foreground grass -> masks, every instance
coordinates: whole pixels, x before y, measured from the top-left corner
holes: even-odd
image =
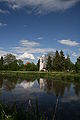
[[[27,78],[35,79],[44,78],[48,79],[51,78],[49,79],[60,80],[66,80],[75,81],[73,80],[77,81],[80,81],[80,73],[66,72],[46,72],[32,71],[0,71],[0,75],[8,77],[14,77]]]
[[[28,110],[26,107],[26,111],[24,108],[20,108],[18,109],[16,105],[16,104],[11,107],[0,104],[0,120],[48,120],[48,115],[46,115],[43,111],[43,113],[39,111],[38,103],[36,100],[35,107],[33,105],[29,106],[28,105]]]

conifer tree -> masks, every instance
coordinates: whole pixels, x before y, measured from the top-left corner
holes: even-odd
[[[0,65],[0,70],[3,70],[3,56],[1,56]]]
[[[61,64],[60,68],[61,66],[61,71],[64,71],[65,69],[65,58],[64,53],[61,49],[60,54],[60,66]]]
[[[53,69],[59,71],[60,71],[60,56],[58,51],[56,51],[55,56],[55,58],[53,60]]]
[[[50,70],[48,71],[52,70],[52,61],[50,56],[48,56],[46,68],[48,69],[46,70]]]

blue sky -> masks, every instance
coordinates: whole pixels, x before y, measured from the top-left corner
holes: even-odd
[[[52,51],[61,50],[61,49],[64,51],[65,55],[69,54],[71,58],[72,61],[75,62],[77,57],[80,56],[80,0],[33,0],[0,0],[0,56],[10,53],[14,54],[17,58],[17,59],[21,59],[25,61],[31,61],[36,62],[40,56],[48,52]]]

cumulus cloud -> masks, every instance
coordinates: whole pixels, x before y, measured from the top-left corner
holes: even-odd
[[[16,51],[14,54],[14,51],[9,52],[11,51],[5,51],[4,49],[0,48],[0,59],[2,55],[3,57],[7,54],[11,54],[15,55],[17,59],[21,59],[24,60],[29,59],[34,60],[35,59],[34,55],[26,52],[21,54],[17,54]]]
[[[8,25],[4,23],[2,23],[0,22],[0,27],[4,27]]]
[[[29,40],[20,40],[19,45],[18,43],[16,47],[12,47],[8,49],[10,50],[6,51],[5,52],[4,48],[0,48],[0,56],[3,56],[10,53],[16,56],[17,59],[20,59],[24,61],[27,60],[34,60],[39,58],[36,57],[35,59],[35,55],[38,54],[38,55],[41,54],[39,55],[44,54],[50,52],[55,52],[56,50],[57,49],[49,48],[41,48],[40,43],[38,42],[36,42],[32,40],[33,41]]]
[[[30,54],[26,52],[27,53],[21,54],[23,55],[19,55],[18,54],[17,59],[21,59],[24,60],[29,59],[34,60],[35,58],[33,54]]]
[[[80,0],[0,0],[0,2],[7,2],[9,6],[13,8],[13,9],[31,7],[34,12],[35,10],[38,14],[42,14],[43,12],[47,12],[60,11],[60,10],[63,11],[69,8],[70,8],[80,1]]]
[[[17,54],[16,58],[17,56],[17,59],[27,60],[28,59],[34,60],[35,59],[34,55],[37,54],[44,54],[48,52],[55,52],[56,50],[57,49],[49,48],[41,48],[41,44],[38,42],[36,42],[32,40],[33,41],[29,40],[20,40],[19,44],[15,47],[11,47],[10,50],[12,52],[16,53]]]
[[[61,44],[69,46],[76,46],[80,45],[80,43],[76,42],[77,41],[67,40],[59,40],[58,42]]]

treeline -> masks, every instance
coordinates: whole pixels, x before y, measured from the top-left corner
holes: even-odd
[[[78,71],[76,72],[80,71],[80,57],[78,58],[76,63],[75,64],[71,62],[69,55],[68,54],[66,58],[64,55],[64,52],[61,50],[60,52],[56,51],[55,56],[54,58],[53,56],[53,60],[49,55],[47,60],[46,69],[49,71]]]
[[[15,56],[11,54],[8,54],[3,57],[1,57],[0,62],[0,70],[4,70],[15,71],[38,71],[38,69],[37,65],[33,64],[35,63],[24,64],[22,60],[21,59],[17,60]]]
[[[76,62],[75,64],[71,62],[69,55],[68,54],[66,58],[64,55],[64,52],[61,50],[60,52],[56,51],[55,56],[53,58],[50,56],[48,56],[46,66],[46,68],[43,68],[49,71],[74,71],[79,72],[80,70],[80,56],[79,59],[78,57]],[[39,71],[40,67],[40,58],[38,61],[37,65],[32,62],[33,63],[29,63],[29,62],[25,64],[23,62],[21,59],[17,60],[15,56],[11,54],[6,54],[8,55],[3,56],[5,57],[1,56],[0,61],[0,70],[4,70],[17,71]]]

